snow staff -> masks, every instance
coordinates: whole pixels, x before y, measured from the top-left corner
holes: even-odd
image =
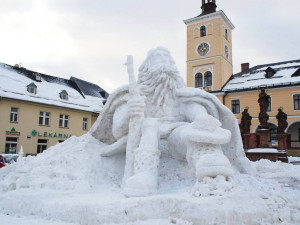
[[[130,85],[119,88],[111,94],[97,121],[90,131],[92,135],[107,145],[101,153],[102,156],[112,156],[126,151],[126,166],[123,181],[123,189],[126,196],[145,196],[156,193],[157,189],[158,166],[160,161],[160,156],[162,152],[168,157],[175,157],[180,160],[187,160],[190,166],[194,168],[197,179],[194,191],[194,195],[199,195],[198,186],[207,177],[222,177],[227,180],[233,175],[232,167],[241,172],[253,173],[249,162],[246,158],[243,149],[238,124],[233,114],[213,95],[198,89],[184,87],[184,83],[168,50],[162,47],[158,47],[149,51],[147,57],[139,68],[138,80],[136,85],[132,78],[133,74],[132,61],[131,57],[127,60],[128,72],[130,76]]]

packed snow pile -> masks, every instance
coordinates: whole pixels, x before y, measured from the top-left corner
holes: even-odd
[[[139,80],[135,82],[132,57],[128,57],[127,63],[130,85],[119,88],[111,94],[100,115],[88,134],[78,137],[72,137],[63,143],[57,145],[34,157],[21,158],[17,163],[0,170],[0,213],[13,217],[37,217],[42,220],[52,220],[65,223],[88,225],[110,224],[147,225],[153,224],[166,225],[170,224],[185,225],[242,225],[300,224],[300,204],[298,200],[300,193],[299,182],[300,166],[262,161],[253,164],[245,157],[238,125],[236,118],[215,96],[199,89],[185,87],[169,51],[161,46],[150,51],[139,69]]]
[[[121,186],[126,156],[122,154],[117,157],[101,157],[100,153],[104,150],[104,145],[89,134],[80,137],[73,137],[63,143],[58,144],[36,157],[24,157],[18,162],[0,170],[1,187],[0,196],[0,213],[8,215],[13,218],[21,216],[31,221],[33,217],[49,221],[61,221],[73,224],[129,224],[144,225],[152,224],[156,225],[179,224],[185,225],[196,224],[295,224],[300,224],[300,204],[298,200],[300,195],[300,166],[265,160],[253,163],[259,174],[255,176],[239,174],[236,170],[232,182],[232,189],[216,195],[192,197],[191,194],[195,178],[187,163],[173,159],[162,157],[159,168],[158,191],[157,195],[146,197],[126,198],[122,193]]]
[[[86,192],[93,188],[96,185],[109,185],[109,183],[96,182],[99,180],[103,180],[103,177],[98,178],[99,165],[103,164],[99,155],[99,148],[101,148],[101,143],[90,135],[88,134],[79,137],[72,137],[62,143],[59,143],[40,154],[35,157],[31,156],[19,158],[18,162],[2,169],[0,171],[2,177],[0,186],[2,191],[4,192],[21,189],[44,190],[68,191],[69,190],[81,192],[82,191]],[[102,176],[110,176],[113,181],[119,175],[112,170],[103,171],[106,169],[102,168]],[[108,159],[103,163],[107,163],[106,168],[110,164],[115,164],[112,159]]]

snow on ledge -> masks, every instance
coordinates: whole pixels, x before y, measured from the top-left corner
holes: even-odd
[[[278,150],[273,148],[256,148],[254,149],[248,149],[247,152],[250,153],[278,153]]]

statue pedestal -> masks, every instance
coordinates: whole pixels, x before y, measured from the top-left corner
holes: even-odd
[[[258,139],[256,134],[254,133],[250,133],[252,134],[244,134],[242,135],[243,139],[243,146],[245,150],[250,149],[257,148],[258,146],[257,139]]]
[[[283,162],[286,162],[287,164],[288,161],[286,149],[287,150],[289,146],[289,135],[287,134],[279,134],[277,135],[278,141],[278,146],[277,148],[279,153],[278,157],[278,161],[279,160]]]
[[[249,148],[249,146],[250,134],[242,134],[243,146],[244,150],[250,149]]]
[[[277,149],[280,150],[287,150],[288,146],[288,135],[286,134],[279,134],[277,135],[278,141],[278,145]]]
[[[258,147],[261,148],[267,148],[269,147],[268,142],[268,138],[269,130],[267,129],[261,129],[257,131],[257,133],[259,136],[259,142]]]

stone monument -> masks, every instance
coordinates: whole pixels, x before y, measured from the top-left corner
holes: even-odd
[[[259,143],[258,147],[261,148],[267,148],[269,147],[268,142],[269,127],[268,124],[269,116],[267,113],[267,109],[269,105],[268,98],[268,96],[265,91],[264,87],[260,87],[260,90],[258,102],[260,107],[259,118],[260,125],[259,126],[257,132],[259,136]]]
[[[241,123],[239,124],[243,140],[243,145],[244,149],[256,148],[257,146],[257,141],[256,134],[250,133],[250,131],[252,116],[248,113],[249,107],[247,106],[242,113]]]
[[[285,133],[285,131],[288,125],[287,118],[287,114],[284,112],[282,107],[278,108],[278,115],[277,113],[276,118],[278,121],[277,136],[278,142],[278,146],[277,148],[280,153],[280,154],[278,157],[278,159],[284,162],[287,162],[287,155],[286,150],[290,147],[289,144],[289,135]]]

